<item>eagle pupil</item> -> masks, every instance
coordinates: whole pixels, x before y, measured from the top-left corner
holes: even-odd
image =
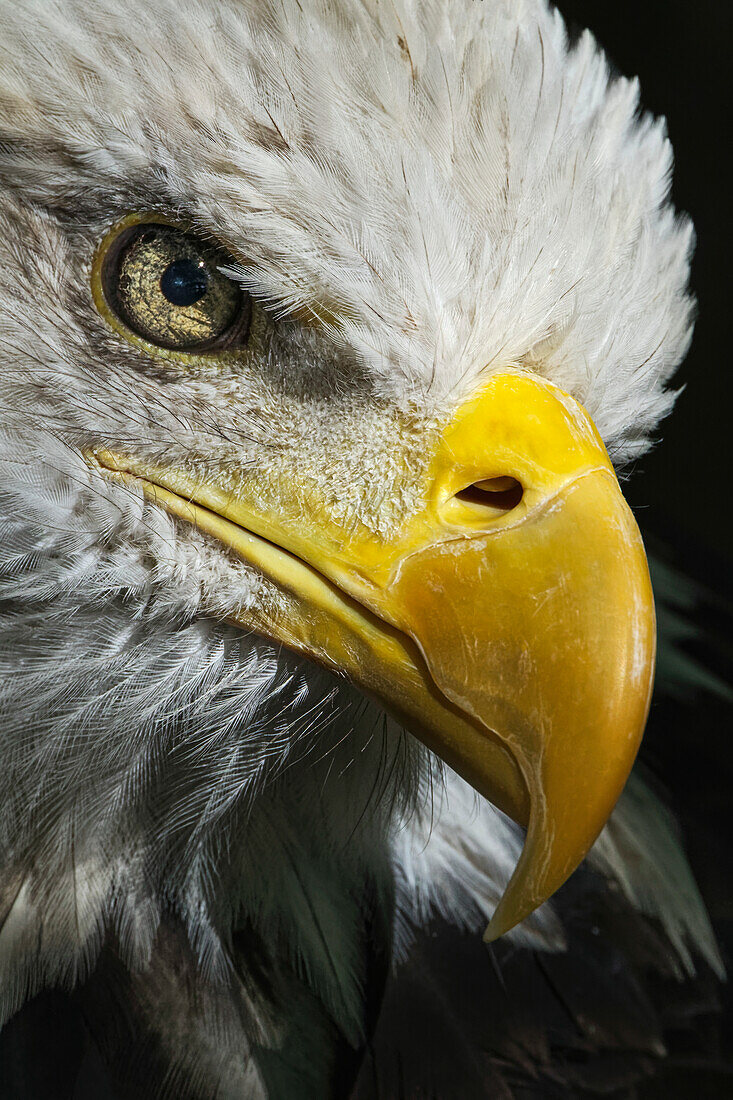
[[[208,278],[205,268],[195,261],[190,259],[182,259],[171,262],[164,271],[160,280],[160,289],[167,300],[174,305],[184,307],[192,305],[204,296],[208,288]]]

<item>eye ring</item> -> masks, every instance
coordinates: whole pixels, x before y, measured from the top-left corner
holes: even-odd
[[[98,311],[116,332],[149,354],[188,363],[195,359],[241,351],[247,343],[252,312],[250,296],[218,269],[235,262],[220,246],[200,238],[187,224],[174,222],[158,214],[137,213],[127,216],[111,228],[97,248],[91,271],[92,294]]]

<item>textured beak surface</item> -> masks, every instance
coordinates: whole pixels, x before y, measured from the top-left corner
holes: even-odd
[[[581,862],[614,807],[633,764],[646,720],[653,677],[655,630],[651,587],[641,538],[597,432],[583,408],[556,387],[522,374],[495,375],[477,396],[460,409],[434,442],[425,505],[389,540],[346,532],[316,507],[299,509],[298,522],[270,490],[264,495],[254,476],[235,490],[124,456],[97,451],[93,459],[108,475],[140,483],[148,497],[222,541],[274,581],[283,595],[282,606],[244,611],[239,621],[324,664],[345,672],[495,804],[528,829],[523,854],[487,931],[487,939],[501,935],[549,897]]]

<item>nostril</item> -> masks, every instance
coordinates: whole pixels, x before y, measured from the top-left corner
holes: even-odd
[[[522,499],[523,487],[514,477],[500,476],[475,482],[456,493],[456,499],[471,505],[478,505],[493,511],[508,512],[517,506]]]

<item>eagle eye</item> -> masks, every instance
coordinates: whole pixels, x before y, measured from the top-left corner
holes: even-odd
[[[147,221],[136,216],[127,219],[102,241],[93,272],[95,299],[103,314],[124,335],[137,337],[156,348],[177,352],[203,353],[238,347],[244,343],[249,325],[250,297],[219,269],[235,262],[226,252],[184,228],[159,219]]]

